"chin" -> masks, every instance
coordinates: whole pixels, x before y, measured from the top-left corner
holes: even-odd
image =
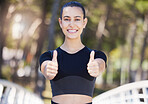
[[[68,39],[77,39],[79,37],[75,36],[67,36]]]
[[[79,38],[79,35],[77,34],[66,34],[66,36],[65,34],[66,38],[71,39],[75,39]]]

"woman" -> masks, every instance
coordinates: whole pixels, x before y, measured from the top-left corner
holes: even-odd
[[[72,1],[67,3],[62,7],[61,11],[61,15],[59,19],[59,23],[62,30],[65,36],[65,39],[63,44],[59,47],[53,51],[48,51],[41,55],[40,60],[41,70],[44,76],[50,81],[53,95],[52,100],[52,104],[92,104],[92,99],[95,82],[97,76],[98,76],[105,70],[106,56],[103,52],[95,50],[92,50],[85,46],[81,41],[81,34],[87,23],[87,19],[85,16],[85,12],[84,8],[80,3]]]

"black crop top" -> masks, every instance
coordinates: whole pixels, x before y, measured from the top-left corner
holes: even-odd
[[[87,70],[87,65],[89,61],[90,55],[90,53],[92,50],[86,47],[85,47],[79,51],[73,54],[68,53],[60,48],[59,46],[56,50],[57,50],[58,54],[57,58],[58,62],[58,73],[55,77],[54,79],[50,80],[52,91],[53,96],[64,94],[80,94],[87,95],[92,97],[93,95],[94,87],[96,78],[90,76]],[[40,65],[46,60],[52,60],[52,57],[53,51],[48,51],[41,55],[40,60]],[[103,52],[95,50],[95,58],[100,58],[102,59],[106,62],[107,59],[105,54]]]

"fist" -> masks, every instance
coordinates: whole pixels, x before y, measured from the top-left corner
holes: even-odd
[[[53,57],[51,61],[48,61],[45,67],[45,71],[46,77],[50,80],[54,78],[57,74],[58,72],[58,67],[57,56],[57,52],[58,51],[54,50],[53,55]]]
[[[89,63],[88,61],[87,68],[88,72],[90,75],[90,76],[94,77],[98,77],[100,73],[99,70],[99,63],[94,59],[95,53],[94,51],[91,51],[90,56]]]

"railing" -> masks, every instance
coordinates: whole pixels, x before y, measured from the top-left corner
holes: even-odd
[[[4,80],[0,79],[0,104],[44,104],[44,102],[36,95],[28,91],[22,87],[11,82]]]
[[[148,104],[148,80],[143,80],[145,81],[141,81],[128,84],[124,85],[121,86],[106,92],[93,98],[93,104]]]

